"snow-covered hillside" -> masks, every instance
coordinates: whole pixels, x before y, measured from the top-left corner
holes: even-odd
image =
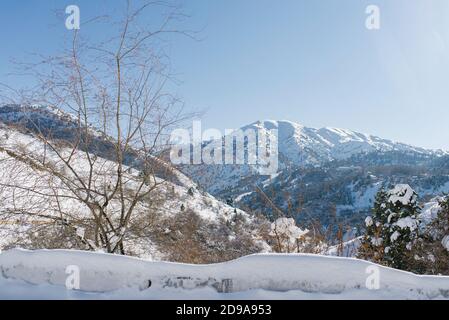
[[[30,239],[35,236],[30,227],[45,223],[52,224],[52,216],[56,219],[63,211],[68,217],[60,220],[62,224],[72,221],[79,225],[74,232],[83,239],[89,217],[87,205],[79,201],[72,195],[69,189],[50,172],[41,170],[36,159],[44,159],[57,168],[62,165],[60,159],[30,132],[24,131],[21,125],[27,119],[39,117],[40,121],[46,121],[48,126],[54,126],[54,113],[44,109],[38,109],[38,115],[23,115],[18,118],[13,117],[14,112],[6,113],[6,109],[2,109],[11,121],[0,125],[0,250],[18,245],[31,245]],[[157,219],[170,219],[184,212],[194,212],[205,224],[216,225],[223,221],[231,223],[232,219],[237,216],[245,220],[251,218],[244,212],[234,208],[218,200],[206,192],[199,190],[196,184],[180,172],[173,170],[173,174],[177,178],[166,181],[161,177],[156,177],[157,186],[152,195],[151,202],[144,199],[136,204],[137,218],[150,225],[151,212],[155,213]],[[156,241],[150,237],[136,239],[133,235],[128,239],[133,255],[155,259],[161,259],[167,252],[161,251]],[[96,156],[93,181],[99,185],[110,185],[114,183],[116,169],[116,164],[112,161]],[[84,152],[74,153],[72,165],[80,176],[90,175]],[[130,167],[125,169],[129,181],[139,180],[139,171]],[[175,232],[167,225],[162,225],[158,227],[167,239]],[[117,208],[117,200],[111,199],[112,210]],[[55,113],[62,122],[66,118]],[[17,212],[27,213],[22,215]]]
[[[0,253],[0,299],[27,299],[31,298],[48,299],[319,299],[449,299],[449,277],[437,276],[421,276],[380,266],[357,259],[329,257],[314,255],[255,255],[216,265],[189,265],[161,262],[151,262],[134,258],[104,254],[72,251],[33,251],[14,250]],[[72,291],[66,290],[66,284],[76,289],[79,282],[79,290]]]

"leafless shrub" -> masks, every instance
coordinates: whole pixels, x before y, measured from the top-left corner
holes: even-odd
[[[255,241],[248,222],[240,219],[238,215],[234,215],[230,220],[221,219],[217,222],[211,222],[203,219],[192,210],[185,210],[177,215],[158,224],[159,228],[158,232],[153,232],[155,241],[161,251],[167,253],[167,259],[171,261],[190,263],[214,263],[232,260],[246,255],[260,252],[263,249]]]

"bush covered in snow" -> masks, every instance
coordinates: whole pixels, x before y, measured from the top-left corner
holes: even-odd
[[[442,274],[449,275],[449,197],[439,198],[438,205],[434,207],[436,214],[423,228],[423,233],[422,238],[416,251],[416,257],[420,264],[421,269],[420,272],[430,274]]]
[[[274,221],[271,225],[269,235],[273,244],[274,249],[276,252],[285,253],[300,252],[301,247],[304,245],[304,241],[306,236],[310,231],[306,229],[304,230],[296,226],[296,221],[292,218],[281,217]]]
[[[266,238],[267,243],[271,246],[272,251],[279,253],[323,253],[328,249],[326,243],[321,235],[315,235],[307,229],[303,229],[296,225],[295,218],[280,217],[271,223],[269,231]]]

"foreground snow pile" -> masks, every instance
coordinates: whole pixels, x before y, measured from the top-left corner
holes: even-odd
[[[308,255],[253,255],[226,263],[211,265],[190,265],[161,262],[152,262],[128,257],[86,252],[58,250],[50,251],[36,251],[12,250],[0,254],[0,298],[5,299],[19,298],[58,299],[195,299],[378,299],[420,299],[449,298],[449,277],[419,276],[354,259]],[[73,266],[79,267],[79,290],[66,290],[66,280],[74,273],[66,273],[67,270],[73,270]],[[369,290],[367,287],[374,270],[378,270],[379,274],[379,290]]]

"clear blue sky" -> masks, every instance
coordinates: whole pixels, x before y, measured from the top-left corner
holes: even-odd
[[[171,47],[172,65],[182,83],[176,89],[190,108],[209,110],[203,118],[204,127],[233,128],[261,119],[288,119],[309,126],[331,126],[347,128],[425,147],[449,149],[449,0],[184,0],[185,11],[192,15],[185,28],[201,30],[201,41],[179,38]],[[100,14],[110,6],[118,4],[118,0],[0,0],[0,37],[2,45],[0,52],[0,81],[5,81],[3,75],[10,71],[9,58],[14,57],[20,59],[24,52],[51,52],[60,48],[67,33],[62,21],[56,18],[53,11],[75,3],[81,8],[82,20]],[[368,4],[378,5],[381,10],[381,30],[369,32],[365,27],[365,9]],[[9,79],[13,85],[22,85],[20,81]]]

